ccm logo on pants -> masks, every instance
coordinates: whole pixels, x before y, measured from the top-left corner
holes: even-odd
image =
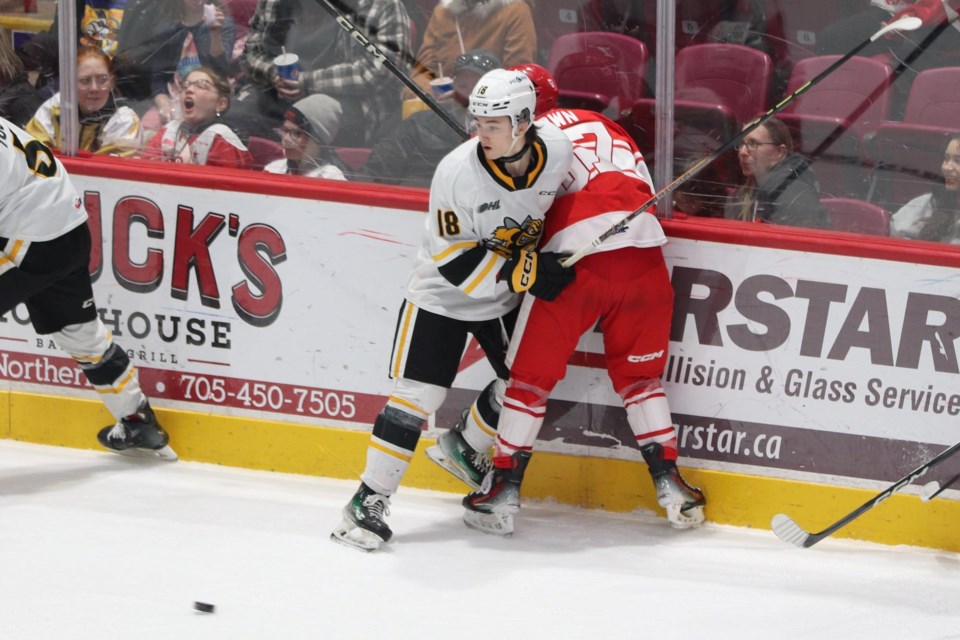
[[[658,359],[664,356],[664,349],[659,351],[642,355],[628,355],[627,360],[632,363],[637,363],[646,362]]]

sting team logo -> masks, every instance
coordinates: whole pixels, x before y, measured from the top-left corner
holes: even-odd
[[[493,231],[492,237],[484,240],[484,247],[504,257],[509,257],[515,252],[526,247],[532,247],[536,245],[543,228],[543,221],[528,216],[521,224],[509,217],[504,218],[504,223]]]

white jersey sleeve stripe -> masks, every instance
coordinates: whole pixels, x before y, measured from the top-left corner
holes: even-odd
[[[464,292],[470,295],[477,287],[485,282],[491,270],[498,262],[498,256],[490,251],[482,267],[479,274],[464,288]]]
[[[436,262],[442,262],[453,253],[468,250],[478,246],[479,242],[473,241],[471,242],[463,242],[454,244],[447,248],[443,251],[433,256],[433,260]]]

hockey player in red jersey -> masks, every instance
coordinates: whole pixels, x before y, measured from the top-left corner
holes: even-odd
[[[553,301],[525,297],[507,355],[510,377],[499,422],[493,460],[494,468],[481,489],[463,499],[465,523],[489,533],[508,534],[513,531],[513,515],[519,508],[520,484],[545,413],[547,397],[565,373],[567,362],[581,335],[599,322],[602,330],[608,374],[627,411],[627,419],[654,481],[658,500],[673,527],[686,528],[703,522],[704,493],[686,483],[677,469],[677,436],[660,378],[666,362],[674,296],[660,246],[667,241],[653,212],[639,216],[625,229],[577,263],[577,279]],[[539,118],[560,127],[575,145],[572,171],[546,217],[540,251],[572,254],[644,204],[653,194],[651,181],[638,147],[621,128],[595,111],[555,109]],[[546,70],[533,64],[521,67],[538,89],[538,114],[555,106],[556,86]]]
[[[63,166],[48,148],[23,130],[0,118],[0,241],[0,314],[5,314],[21,303],[25,304],[33,327],[39,335],[48,336],[77,362],[88,380],[118,422],[99,431],[98,440],[103,446],[118,453],[175,460],[177,456],[168,445],[168,436],[159,424],[139,384],[137,371],[122,348],[115,343],[98,315],[88,270],[91,246],[86,211]]]
[[[366,550],[375,550],[393,535],[385,520],[387,508],[413,456],[425,421],[440,407],[455,376],[469,333],[477,339],[497,375],[465,412],[463,423],[472,429],[465,440],[459,427],[444,434],[446,445],[437,461],[477,483],[486,475],[508,371],[503,361],[522,291],[547,299],[554,297],[573,279],[573,272],[562,268],[556,255],[533,253],[541,234],[543,219],[569,169],[572,157],[571,142],[551,124],[533,125],[536,101],[534,85],[521,73],[497,69],[482,76],[470,95],[469,110],[477,121],[477,137],[462,143],[441,160],[431,184],[425,231],[398,318],[389,372],[395,383],[387,404],[375,420],[359,489],[344,509],[342,523],[331,533],[334,540]]]

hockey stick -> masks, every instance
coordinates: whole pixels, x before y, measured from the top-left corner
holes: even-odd
[[[937,481],[933,481],[927,484],[922,488],[920,496],[922,501],[928,502],[939,495],[944,491],[948,489],[960,479],[960,473],[953,476],[942,485],[940,485]]]
[[[382,64],[433,110],[439,117],[465,140],[470,137],[468,133],[420,87],[406,74],[369,38],[362,32],[340,11],[333,4],[330,0],[318,0],[344,30],[371,55],[376,63]]]
[[[764,114],[743,129],[735,136],[726,142],[710,155],[702,158],[686,171],[650,198],[638,209],[613,226],[588,245],[560,263],[568,268],[590,253],[608,238],[622,232],[632,220],[649,209],[735,146],[747,135],[765,123],[806,92],[825,78],[871,43],[891,31],[913,31],[923,24],[919,18],[907,16],[882,28],[869,38],[838,59],[818,75],[801,86]]]
[[[793,519],[784,514],[778,514],[773,517],[771,523],[772,530],[781,540],[802,548],[808,548],[832,534],[905,487],[932,468],[960,450],[960,443],[956,443],[926,463],[917,468],[865,503],[827,528],[817,533],[810,533],[799,527]]]

